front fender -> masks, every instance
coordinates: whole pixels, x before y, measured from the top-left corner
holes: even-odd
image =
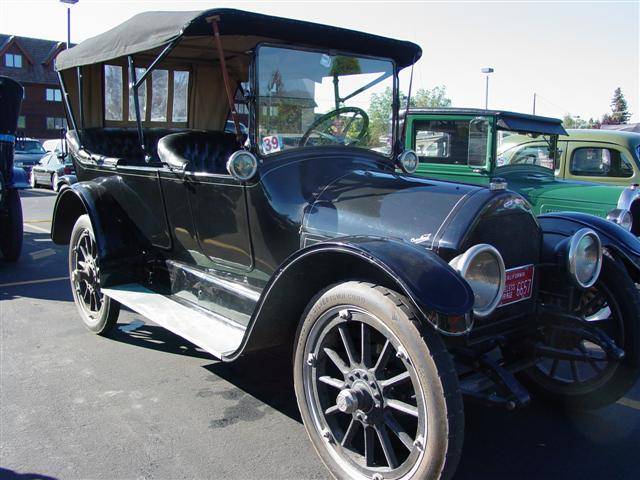
[[[345,237],[312,245],[298,251],[287,259],[275,273],[264,290],[248,326],[244,341],[237,351],[224,359],[233,360],[243,352],[285,343],[292,338],[305,309],[316,295],[328,286],[348,280],[360,280],[385,285],[407,296],[423,318],[433,319],[428,313],[435,312],[447,316],[458,316],[467,314],[473,309],[474,295],[468,283],[443,260],[430,250],[398,240],[373,237]]]
[[[120,206],[113,198],[105,187],[96,182],[83,182],[74,184],[60,192],[56,200],[53,212],[51,235],[52,240],[57,244],[69,244],[72,231],[76,221],[81,215],[88,214],[94,231],[101,271],[101,285],[107,287],[125,281],[130,281],[135,270],[134,265],[140,262],[144,248],[144,243],[135,226],[130,221]]]
[[[542,214],[538,218],[544,234],[546,238],[554,236],[567,237],[572,235],[581,228],[590,228],[598,234],[605,249],[612,255],[626,265],[635,280],[640,278],[640,239],[618,225],[599,217],[577,212],[564,212],[558,213]]]

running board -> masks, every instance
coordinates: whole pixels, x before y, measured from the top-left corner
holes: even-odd
[[[152,291],[141,285],[132,283],[108,288],[102,288],[101,292],[170,331],[187,340],[215,356],[221,358],[234,352],[238,349],[244,336],[245,330],[240,326],[217,314],[205,312],[198,308],[190,308],[179,303],[168,297]]]

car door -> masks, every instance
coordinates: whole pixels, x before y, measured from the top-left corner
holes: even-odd
[[[640,181],[640,176],[636,170],[634,159],[628,151],[615,144],[594,142],[569,142],[566,158],[565,178],[575,180],[602,183],[613,185],[628,185]]]
[[[207,173],[192,171],[186,171],[184,180],[188,196],[199,246],[202,253],[212,262],[220,266],[243,270],[250,270],[253,266],[253,255],[249,229],[245,186],[229,175]]]

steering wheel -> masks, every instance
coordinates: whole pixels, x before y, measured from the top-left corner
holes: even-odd
[[[321,137],[335,143],[345,145],[353,145],[363,140],[367,133],[369,122],[369,118],[366,112],[360,108],[356,107],[341,107],[323,115],[314,121],[301,138],[298,144],[299,147],[306,146],[312,133],[316,133]],[[359,130],[355,138],[347,138],[349,131],[353,125],[355,120],[360,117],[362,119],[359,125]],[[342,117],[345,113],[353,115],[345,121]]]

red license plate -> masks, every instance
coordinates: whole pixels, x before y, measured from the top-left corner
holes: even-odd
[[[534,273],[534,265],[526,265],[528,266],[517,267],[506,271],[506,276],[505,287],[501,301],[499,306],[503,306],[531,298],[533,285]]]

